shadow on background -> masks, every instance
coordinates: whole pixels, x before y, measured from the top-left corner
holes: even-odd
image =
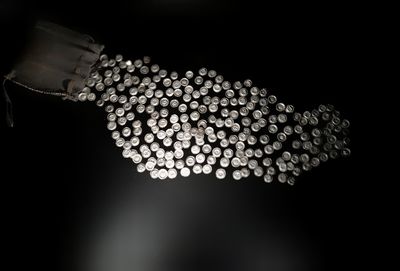
[[[6,161],[2,164],[12,228],[16,232],[13,251],[26,260],[14,262],[18,266],[28,264],[46,270],[124,271],[129,270],[151,271],[186,270],[269,270],[273,271],[334,270],[357,267],[361,251],[356,250],[362,236],[358,234],[359,218],[365,211],[357,197],[360,190],[355,172],[355,158],[331,162],[301,177],[295,187],[277,184],[266,185],[260,179],[250,178],[244,181],[219,180],[202,176],[165,182],[152,181],[147,174],[138,174],[132,164],[122,158],[105,127],[105,114],[94,105],[68,102],[35,94],[8,83],[9,94],[14,102],[16,128],[5,130],[1,149]],[[357,79],[353,72],[360,63],[357,40],[360,33],[351,8],[320,6],[318,10],[304,5],[264,6],[253,1],[152,0],[148,1],[120,1],[98,2],[67,1],[27,3],[9,1],[2,5],[2,32],[9,42],[2,42],[4,57],[1,68],[3,74],[9,70],[18,52],[23,49],[25,34],[36,18],[44,18],[91,35],[106,46],[106,52],[112,55],[119,53],[132,59],[148,54],[163,68],[183,72],[188,69],[197,70],[203,66],[216,70],[229,80],[252,79],[257,86],[272,88],[283,102],[294,104],[300,111],[314,108],[320,103],[333,103],[351,122],[355,117],[352,106],[356,100]],[[357,136],[357,123],[351,130]],[[357,153],[357,145],[353,145],[353,153]]]

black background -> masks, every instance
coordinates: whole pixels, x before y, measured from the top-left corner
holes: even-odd
[[[267,185],[255,177],[243,181],[219,180],[202,176],[168,182],[153,181],[147,174],[138,174],[130,162],[122,158],[106,128],[105,114],[93,104],[66,102],[56,98],[36,94],[8,83],[7,88],[14,105],[15,128],[10,129],[2,122],[1,155],[6,160],[2,164],[2,179],[8,230],[11,244],[8,250],[16,270],[25,266],[38,267],[42,270],[84,270],[84,260],[89,250],[85,246],[96,231],[108,218],[108,214],[127,207],[131,198],[146,196],[134,204],[163,214],[173,221],[171,228],[183,229],[160,257],[164,270],[327,270],[358,269],[369,261],[364,254],[373,242],[365,231],[364,216],[368,208],[364,195],[365,179],[357,168],[358,146],[357,142],[358,126],[355,109],[362,91],[360,68],[366,63],[363,37],[369,26],[362,16],[363,8],[345,5],[260,4],[255,1],[152,0],[148,1],[107,1],[99,2],[65,1],[26,3],[11,1],[2,4],[2,75],[9,71],[15,58],[24,45],[26,32],[36,19],[47,19],[90,35],[103,44],[110,55],[120,53],[131,59],[148,55],[163,68],[183,72],[189,69],[196,71],[203,66],[214,69],[229,80],[252,79],[257,86],[273,89],[282,102],[294,104],[299,111],[313,109],[319,104],[331,103],[352,122],[353,156],[348,159],[329,162],[301,177],[294,187],[275,183]],[[269,231],[269,237],[278,232],[296,244],[291,247],[294,251],[289,253],[282,249],[282,262],[303,257],[306,264],[279,269],[279,263],[274,269],[263,252],[276,249],[267,240],[256,248],[251,241]],[[244,252],[254,255],[256,250],[267,268],[250,268],[249,262],[256,261]],[[161,226],[161,235],[171,234]],[[131,270],[138,270],[133,262]]]

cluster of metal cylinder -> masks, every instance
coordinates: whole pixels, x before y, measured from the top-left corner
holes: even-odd
[[[114,59],[102,54],[97,68],[86,82],[86,87],[77,95],[79,101],[93,101],[107,112],[107,127],[117,146],[121,148],[123,157],[131,159],[139,172],[148,171],[153,179],[173,179],[179,176],[187,177],[193,174],[214,174],[219,179],[226,179],[229,172],[236,181],[248,177],[252,174],[268,183],[275,179],[282,183],[294,184],[297,176],[331,159],[350,155],[349,121],[341,118],[340,113],[331,105],[321,105],[316,109],[302,113],[296,112],[294,106],[279,102],[276,96],[266,89],[253,86],[252,80],[230,82],[213,70],[202,68],[196,72],[188,71],[180,77],[177,72],[168,72],[155,64],[151,64],[149,56],[133,61],[123,59],[122,55],[117,55]]]

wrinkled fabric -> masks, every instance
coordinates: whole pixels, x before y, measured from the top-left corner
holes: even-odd
[[[85,86],[85,82],[98,60],[101,52],[104,46],[97,43],[90,37],[52,23],[42,21],[35,24],[25,51],[14,66],[12,70],[5,78],[8,79],[20,85],[37,92],[60,96],[74,100],[76,100],[76,94]]]

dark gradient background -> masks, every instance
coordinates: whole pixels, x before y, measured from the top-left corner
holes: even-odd
[[[7,228],[5,235],[11,239],[7,256],[16,271],[25,268],[58,271],[157,271],[238,270],[265,271],[359,270],[361,264],[369,263],[362,252],[369,249],[370,240],[360,231],[364,226],[361,219],[366,211],[363,193],[363,177],[356,170],[358,148],[354,105],[361,89],[357,70],[364,64],[362,46],[359,40],[364,33],[364,24],[357,15],[362,12],[359,7],[327,5],[284,4],[280,6],[251,1],[169,0],[133,1],[63,1],[27,3],[6,0],[1,6],[2,50],[1,73],[7,73],[24,44],[26,31],[37,18],[48,19],[92,36],[106,46],[106,52],[112,55],[119,53],[130,59],[148,55],[163,68],[183,72],[189,69],[196,71],[203,66],[215,70],[231,81],[250,78],[258,86],[273,89],[282,102],[294,104],[299,111],[312,109],[322,103],[331,103],[352,122],[353,156],[345,160],[331,161],[300,177],[294,187],[277,183],[266,184],[260,179],[252,177],[243,181],[219,180],[211,176],[200,175],[163,182],[151,180],[149,175],[137,173],[133,163],[123,158],[106,128],[105,113],[93,104],[66,102],[53,97],[39,95],[7,83],[7,89],[13,101],[16,127],[10,130],[1,121],[2,135],[1,146],[3,195]]]

